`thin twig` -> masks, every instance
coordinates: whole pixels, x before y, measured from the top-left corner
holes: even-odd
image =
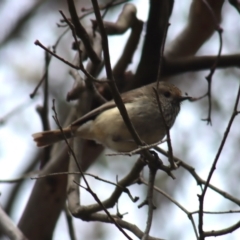
[[[170,25],[170,23],[167,23],[164,30],[164,33],[161,46],[160,49],[159,65],[158,69],[157,80],[157,88],[158,90],[160,80],[161,78],[161,74],[162,64],[164,53],[164,49],[167,35],[168,29]]]
[[[227,211],[203,211],[204,214],[229,214],[236,213],[240,213],[240,210],[229,210]],[[198,214],[199,212],[199,210],[195,211],[193,211],[192,214]]]
[[[92,0],[92,2],[99,29],[102,39],[103,54],[104,56],[105,66],[107,77],[109,80],[109,85],[111,89],[113,98],[117,106],[126,126],[131,134],[134,140],[138,146],[143,146],[144,144],[140,138],[133,125],[129,117],[125,106],[120,96],[112,71],[109,52],[108,43],[108,39],[105,30],[102,18],[100,12],[97,0]],[[153,156],[146,150],[142,151],[148,160],[152,159],[154,162]],[[163,166],[164,170],[167,170],[167,173],[170,174],[168,169],[167,169]]]
[[[127,187],[133,184],[135,184],[140,172],[141,172],[146,164],[144,160],[140,157],[136,162],[127,175],[118,182],[118,185],[123,186],[121,187],[120,187],[116,186],[114,190],[111,194],[106,200],[102,201],[103,205],[107,208],[111,208],[115,206],[116,203],[122,194],[123,192],[123,187]],[[102,207],[98,204],[93,204],[89,206],[81,206],[75,214],[74,216],[78,217],[82,219],[87,215],[90,215],[99,211],[102,211]],[[140,198],[136,197],[134,198],[135,202]]]
[[[44,46],[39,40],[37,40],[33,43],[36,45],[40,47],[58,59],[67,65],[77,70],[79,70],[83,71],[90,80],[96,82],[100,83],[107,82],[109,81],[107,80],[99,80],[94,77],[83,68],[83,66],[77,66],[66,60],[55,53],[49,49]]]
[[[118,223],[115,219],[108,211],[100,200],[97,196],[97,194],[91,190],[91,188],[89,186],[85,187],[81,185],[75,181],[74,181],[76,184],[83,188],[90,193],[99,205],[101,206],[103,210],[107,215],[110,219],[115,225],[123,234],[127,239],[132,240],[132,239]],[[86,182],[85,183],[86,185]]]
[[[198,238],[198,234],[196,226],[194,220],[192,216],[193,212],[192,213],[190,212],[185,208],[178,202],[170,196],[165,192],[156,186],[154,186],[154,190],[158,192],[164,196],[170,201],[173,203],[183,211],[187,215],[191,222],[193,227],[196,238],[197,240]],[[148,186],[148,182],[143,179],[143,177],[140,177],[139,179],[141,182],[142,183]]]
[[[105,154],[108,156],[116,156],[120,155],[131,156],[135,154],[137,154],[143,151],[144,150],[148,150],[163,143],[167,141],[167,140],[164,139],[164,140],[159,141],[156,143],[151,144],[143,146],[140,147],[130,152],[123,152],[115,153]]]
[[[188,171],[193,176],[196,181],[198,185],[206,185],[207,183],[207,181],[205,181],[199,177],[199,175],[195,172],[194,168],[189,165],[180,159],[175,157],[174,156],[174,161],[179,162],[179,166],[182,167]],[[226,192],[220,189],[209,183],[208,182],[208,187],[214,191],[218,193],[227,199],[235,203],[239,206],[240,206],[240,200]],[[155,150],[167,157],[168,157],[168,153],[164,150],[158,147],[155,147]],[[212,231],[212,235],[210,236],[215,236],[214,233],[217,233],[217,235],[219,231]],[[228,229],[232,230],[233,229],[235,230],[236,225],[234,225]],[[205,232],[204,234],[205,238],[210,232]],[[236,111],[236,115],[240,113],[240,111]],[[193,215],[196,212],[192,212]],[[230,232],[232,231],[228,231]],[[199,211],[198,212],[199,214]]]
[[[119,199],[116,203],[116,206],[117,216],[122,219],[124,215],[128,214],[128,212],[126,212],[122,214],[120,213],[119,208]],[[116,175],[116,183],[120,182],[118,180],[118,175]]]
[[[79,171],[80,172],[84,182],[86,184],[86,188],[85,188],[92,196],[96,201],[102,208],[102,209],[108,216],[115,225],[124,235],[127,239],[132,239],[119,225],[111,215],[102,203],[96,194],[91,188],[89,184],[84,175],[80,165],[77,160],[76,156],[73,150],[68,142],[67,138],[66,138],[62,128],[59,122],[57,114],[55,107],[55,101],[53,98],[53,105],[52,110],[54,111],[54,115],[53,117],[61,132],[66,143],[70,153],[74,159]],[[76,184],[78,184],[77,181]]]
[[[82,41],[83,42],[86,49],[89,57],[93,63],[97,64],[101,62],[101,61],[94,50],[93,50],[89,36],[85,29],[80,22],[78,18],[78,17],[74,2],[73,0],[67,0],[69,10],[71,17],[72,22],[75,28],[76,33],[77,35]]]
[[[217,153],[214,160],[208,175],[207,180],[202,193],[203,194],[199,195],[199,229],[200,239],[204,239],[203,224],[203,215],[204,199],[207,190],[209,186],[210,181],[215,169],[216,169],[217,163],[224,146],[230,130],[233,122],[235,118],[239,113],[237,110],[238,105],[240,96],[240,84],[238,90],[238,91],[232,114],[227,127],[226,129],[222,140]]]
[[[138,145],[144,145],[140,139],[132,123],[129,118],[128,114],[121,98],[114,79],[111,66],[109,50],[108,45],[108,39],[105,30],[103,22],[101,16],[97,0],[92,0],[92,5],[93,3],[94,10],[99,28],[101,34],[102,40],[103,52],[107,77],[109,80],[109,84],[111,88],[113,95],[114,100],[124,120],[124,121],[137,144]]]
[[[238,222],[227,228],[216,231],[212,230],[207,232],[207,230],[204,235],[206,236],[204,237],[209,237],[213,236],[215,237],[225,235],[229,233],[231,233],[236,230],[239,229],[240,225],[240,221],[238,221]]]
[[[42,123],[44,132],[45,131],[48,131],[50,128],[49,118],[48,116],[49,108],[48,104],[49,96],[49,72],[49,66],[51,59],[52,56],[47,52],[45,52],[45,65],[44,74],[43,97],[43,102],[42,106],[38,106],[37,108],[37,112],[39,113]],[[43,156],[41,160],[40,169],[42,169],[49,159],[50,158],[51,146],[49,146],[44,149]]]
[[[78,66],[79,64],[80,68],[82,71],[87,77],[88,80],[88,78],[90,79],[92,78],[91,74],[86,71],[82,62],[82,57],[80,56],[82,56],[79,44],[78,43],[76,33],[76,29],[74,25],[68,20],[62,11],[59,11],[60,13],[63,17],[69,26],[72,31],[72,33],[75,43],[77,47],[79,57],[79,61]],[[102,80],[101,82],[103,82]]]
[[[45,71],[42,77],[35,88],[32,93],[29,94],[30,98],[32,98],[32,100],[35,96],[40,86],[41,86],[45,79],[47,73],[45,72],[47,71]]]
[[[201,178],[200,177],[196,172],[195,169],[183,161],[177,158],[175,158],[178,162],[179,160],[179,166],[183,168],[189,172],[193,177],[196,181],[197,184],[201,186],[206,184],[206,181]],[[209,188],[221,195],[225,198],[233,202],[239,206],[240,206],[240,200],[237,198],[211,184],[209,184]],[[163,150],[161,149],[161,151],[165,151]]]
[[[205,93],[205,94],[199,97],[190,97],[192,98],[188,100],[192,102],[198,101],[206,97],[207,95],[207,93]]]
[[[42,77],[37,85],[33,91],[30,95],[30,98],[34,98],[39,88],[44,81],[45,78],[47,73],[46,70],[48,69],[46,69]],[[66,34],[69,29],[66,29],[57,39],[55,43],[52,47],[54,53],[56,53],[57,46],[59,45],[60,41],[65,34]],[[52,59],[49,59],[48,65],[50,64],[50,60]]]
[[[193,176],[196,181],[197,185],[205,185],[206,183],[206,181],[201,178],[200,177],[196,172],[194,168],[182,160],[178,158],[174,157],[174,161],[179,163],[178,164],[178,165],[186,170]],[[226,192],[218,188],[211,184],[209,184],[209,188],[223,196],[225,198],[233,202],[239,206],[240,206],[240,200]],[[169,153],[159,147],[154,147],[155,150],[167,157],[168,157]]]
[[[49,86],[48,79],[49,66],[51,59],[51,55],[47,52],[45,52],[45,63],[44,76],[43,83],[44,81],[43,92],[43,102],[42,106],[37,108],[37,110],[40,115],[42,122],[44,132],[50,129],[50,126],[48,116],[48,103],[49,95],[48,84]]]
[[[148,206],[148,214],[146,228],[144,234],[142,238],[142,240],[147,240],[149,236],[149,233],[151,228],[153,217],[153,210],[156,208],[153,203],[153,193],[154,185],[156,174],[157,171],[155,167],[151,167],[151,165],[149,165],[149,173],[148,190],[147,198]]]
[[[59,56],[55,53],[47,48],[38,40],[37,40],[33,43],[38,46],[39,46],[46,51],[55,57],[69,66],[75,69],[80,70],[80,66],[76,66],[63,58]]]
[[[26,179],[33,178],[35,178],[35,174],[36,175],[40,172],[38,171],[34,171],[29,173],[28,173],[16,178],[8,179],[0,179],[0,183],[15,183],[20,182]]]
[[[130,0],[111,0],[111,1],[105,4],[101,5],[99,5],[99,9],[102,10],[103,10],[110,7],[122,4],[127,2]],[[83,12],[88,11],[88,14],[95,12],[94,11],[93,7],[90,7],[88,8],[85,7],[83,8],[82,9]]]
[[[68,208],[65,203],[64,210],[65,215],[67,222],[68,230],[70,238],[70,240],[77,240],[74,227],[73,224],[73,219],[70,213],[69,212]]]
[[[130,199],[134,202],[136,202],[138,199],[138,197],[133,197],[130,192],[128,188],[121,185],[102,178],[96,175],[89,173],[82,172],[85,176],[90,176],[96,179],[97,180],[113,185],[119,188],[128,195]],[[27,178],[36,179],[40,179],[52,176],[63,175],[68,175],[72,174],[74,175],[76,174],[81,175],[82,173],[80,172],[61,172],[57,173],[51,173],[43,175],[36,176],[27,175],[29,176],[24,177],[24,179]],[[16,180],[21,179],[22,181],[22,178],[18,178],[18,179],[8,180],[0,180],[0,184],[2,182],[7,182],[5,183],[16,181]]]
[[[222,34],[223,30],[219,24],[219,23],[213,11],[213,10],[209,4],[206,0],[202,0],[204,4],[205,4],[209,11],[212,16],[215,26],[217,33],[218,31],[219,39],[219,47],[218,54],[215,61],[210,70],[210,72],[208,76],[206,76],[206,79],[208,83],[208,88],[207,93],[209,105],[207,118],[201,120],[206,121],[208,122],[206,123],[212,125],[211,117],[212,105],[211,95],[212,93],[211,89],[212,87],[212,77],[215,71],[218,64],[219,60],[221,56],[223,42],[222,38]]]
[[[116,221],[118,222],[120,226],[128,230],[129,231],[131,231],[134,235],[140,239],[142,238],[144,233],[134,224],[132,224],[128,222],[116,217]],[[108,217],[109,216],[107,216],[103,214],[90,214],[92,215],[87,215],[84,219],[84,220],[89,221],[98,221],[108,223],[112,223]],[[149,236],[148,240],[163,240],[163,239],[152,237]]]
[[[82,9],[81,8],[82,12],[86,12],[84,13],[78,17],[79,19],[80,20],[81,20],[87,16],[93,13],[94,11],[95,10],[91,7],[87,8],[83,8]],[[122,4],[131,0],[119,0],[117,1],[112,1],[110,2],[111,6],[112,7]],[[109,3],[104,4],[106,5],[99,6],[100,10],[105,10],[103,9],[109,8]],[[62,25],[60,26],[59,24],[57,25],[61,27],[66,27],[66,25]],[[65,20],[63,19],[61,19],[60,22],[65,22]],[[69,18],[68,20],[70,20]],[[111,3],[112,2],[114,3]]]

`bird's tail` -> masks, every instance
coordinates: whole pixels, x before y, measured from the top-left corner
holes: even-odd
[[[71,127],[66,127],[68,128],[64,128],[62,133],[58,128],[58,130],[54,130],[39,132],[32,135],[33,139],[36,143],[38,147],[45,147],[51,145],[64,139],[63,134],[64,132],[64,134],[66,138],[70,138],[73,137],[73,133]]]

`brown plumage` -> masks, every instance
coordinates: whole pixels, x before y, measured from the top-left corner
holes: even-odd
[[[114,101],[110,101],[93,110],[75,121],[69,126],[63,129],[66,138],[69,138],[78,136],[84,139],[94,140],[115,151],[122,152],[132,151],[138,147],[132,139],[131,135],[127,129],[121,115],[118,110]],[[161,114],[160,114],[153,88],[156,87],[156,83],[154,83],[122,94],[121,96],[127,110],[129,116],[137,132],[145,143],[150,144],[160,141],[166,135],[166,129]],[[166,82],[160,82],[158,90],[161,106],[166,123],[171,128],[180,110],[180,102],[190,98],[188,97],[183,97],[180,90],[175,86]],[[33,134],[34,141],[36,142],[39,147],[50,145],[64,139],[60,130],[52,130]]]

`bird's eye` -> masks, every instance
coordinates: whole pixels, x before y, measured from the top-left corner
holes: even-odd
[[[169,91],[165,91],[167,92],[164,92],[164,96],[167,98],[168,98],[172,95],[171,94]]]

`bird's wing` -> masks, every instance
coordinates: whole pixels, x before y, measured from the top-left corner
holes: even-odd
[[[93,119],[102,112],[109,109],[116,107],[116,105],[114,101],[112,100],[108,102],[107,102],[86,114],[72,123],[71,126],[79,126],[88,121]],[[138,91],[134,90],[129,91],[122,94],[121,93],[121,97],[122,99],[124,104],[127,103],[129,103],[133,101],[137,98],[144,94],[139,88]]]
[[[109,101],[98,107],[89,112],[80,118],[74,121],[71,125],[72,126],[79,126],[88,121],[93,119],[99,114],[104,111],[109,109],[115,107],[116,105],[114,101]]]

